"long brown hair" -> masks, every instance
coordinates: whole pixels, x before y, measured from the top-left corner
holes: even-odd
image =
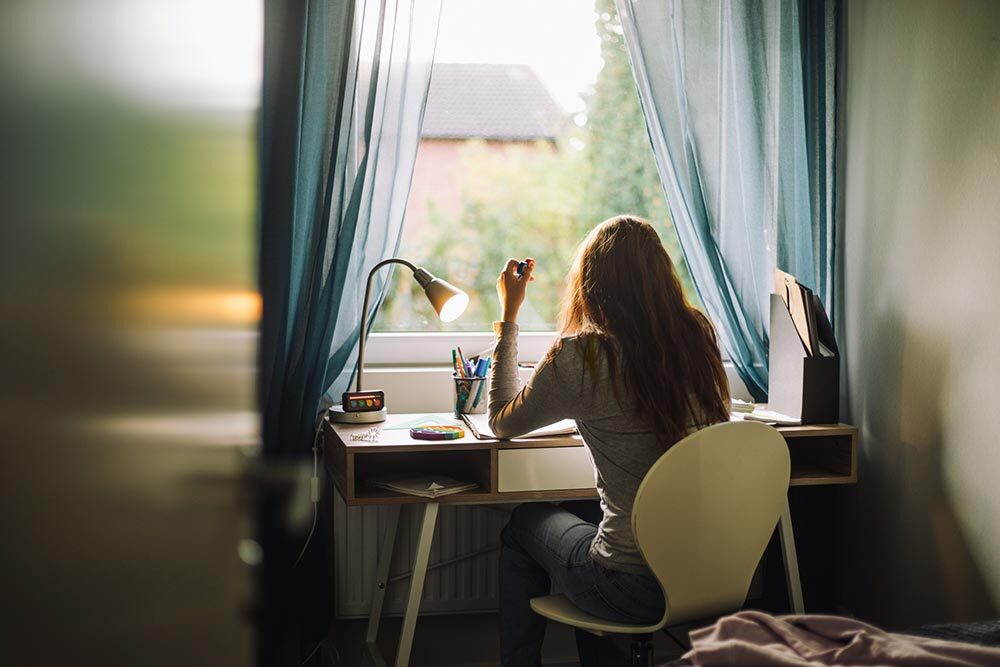
[[[714,329],[707,317],[688,303],[673,265],[653,227],[646,221],[632,216],[617,216],[598,225],[582,243],[569,273],[560,322],[561,336],[587,336],[593,354],[601,347],[607,358],[611,377],[616,379],[615,392],[621,402],[618,383],[628,388],[640,417],[648,421],[667,447],[682,438],[691,425],[702,426],[728,420],[729,389]]]

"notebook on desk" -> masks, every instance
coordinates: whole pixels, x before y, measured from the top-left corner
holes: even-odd
[[[548,436],[577,434],[576,421],[569,419],[565,419],[534,430],[518,437],[523,438],[543,437]],[[463,414],[462,418],[476,439],[484,440],[492,440],[497,438],[490,428],[488,414]]]

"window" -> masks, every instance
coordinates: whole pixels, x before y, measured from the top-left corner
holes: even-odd
[[[508,257],[536,257],[536,276],[520,318],[523,331],[554,332],[566,274],[578,244],[595,224],[617,213],[635,213],[655,224],[692,300],[697,300],[674,230],[670,222],[612,0],[511,1],[445,0],[435,64],[399,254],[469,292],[470,307],[456,322],[441,324],[406,270],[396,270],[374,328],[378,332],[487,332],[499,314],[494,281]]]

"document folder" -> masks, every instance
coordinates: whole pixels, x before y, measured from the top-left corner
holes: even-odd
[[[830,323],[819,298],[812,294],[811,310],[814,316],[818,348],[811,354],[802,338],[781,296],[772,293],[770,304],[769,385],[768,409],[792,417],[800,417],[802,424],[835,423],[839,422],[839,353]],[[815,354],[821,350],[824,354]]]

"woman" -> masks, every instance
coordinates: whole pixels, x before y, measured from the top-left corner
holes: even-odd
[[[497,283],[503,321],[493,324],[496,337],[489,397],[490,426],[499,437],[514,437],[563,418],[573,418],[593,458],[600,508],[591,500],[569,504],[527,503],[516,508],[503,532],[500,565],[500,624],[502,665],[538,666],[546,621],[530,610],[530,598],[549,594],[551,582],[579,608],[598,617],[634,624],[660,621],[664,612],[664,594],[637,550],[631,531],[631,512],[635,494],[648,469],[670,446],[699,428],[728,419],[728,386],[712,324],[687,302],[672,264],[651,224],[635,217],[619,216],[599,224],[582,243],[569,274],[559,336],[524,387],[519,387],[517,364],[517,316],[534,268],[532,259],[518,278],[516,259],[509,260]],[[625,664],[628,642],[622,638],[610,641],[577,630],[577,643],[582,665]]]

